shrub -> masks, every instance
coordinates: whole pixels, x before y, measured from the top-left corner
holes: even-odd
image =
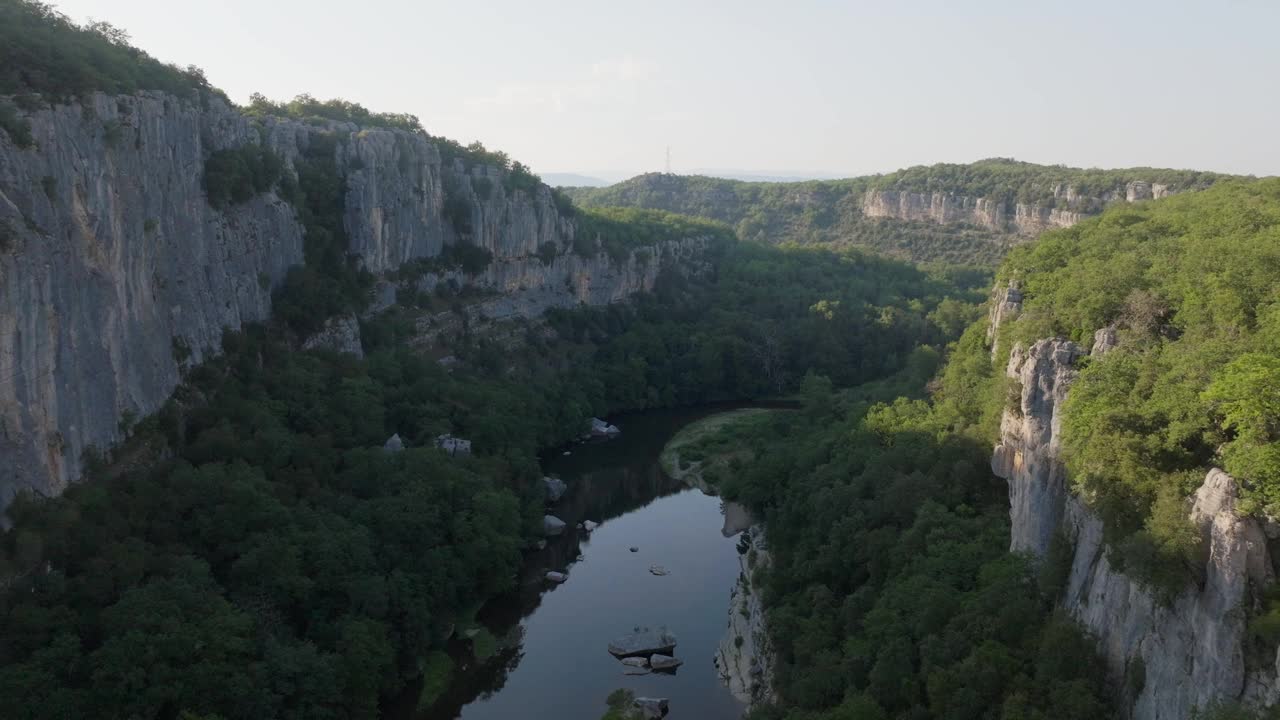
[[[538,251],[538,257],[544,265],[551,265],[558,254],[558,249],[554,242],[546,242],[539,246]]]
[[[16,108],[4,101],[0,101],[0,128],[6,132],[14,144],[20,148],[29,148],[34,146],[34,140],[31,134],[29,121],[25,118],[18,115]]]
[[[245,202],[258,195],[269,191],[280,181],[284,163],[273,151],[259,144],[249,144],[238,147],[213,152],[205,163],[204,184],[209,204],[216,208],[221,209]]]

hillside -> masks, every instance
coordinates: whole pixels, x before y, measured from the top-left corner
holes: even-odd
[[[647,174],[604,188],[568,188],[564,191],[580,205],[646,207],[716,219],[735,228],[743,240],[774,243],[851,245],[910,260],[993,265],[1012,247],[1047,229],[1069,226],[1117,202],[1134,202],[1207,187],[1225,176],[1206,172],[1142,168],[1115,170],[1078,169],[994,159],[964,165],[944,164],[914,167],[889,174],[838,180],[789,183],[754,183],[707,177]]]

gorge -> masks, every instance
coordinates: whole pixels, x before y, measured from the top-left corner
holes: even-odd
[[[637,714],[763,720],[1267,718],[1280,698],[1280,529],[1280,181],[1163,169],[1088,170],[993,159],[833,181],[761,184],[654,173],[600,189],[553,189],[503,153],[430,135],[416,119],[339,100],[231,101],[196,70],[162,65],[107,26],[77,26],[38,2],[0,0],[0,652],[0,706],[13,718],[127,717],[184,720],[507,717],[520,715],[629,720]],[[664,624],[679,635],[674,676],[613,659],[607,642],[640,627]],[[743,407],[682,432],[677,453],[658,457],[676,429],[711,412]],[[620,439],[588,444],[595,417],[621,427]]]

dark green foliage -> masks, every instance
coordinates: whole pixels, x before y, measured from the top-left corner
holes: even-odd
[[[97,463],[90,470],[99,474],[53,501],[18,500],[9,512],[15,529],[0,537],[6,574],[13,578],[0,598],[0,698],[21,717],[163,717],[186,711],[236,718],[376,717],[378,698],[396,692],[430,660],[456,616],[512,584],[521,546],[541,515],[541,502],[521,504],[538,479],[535,450],[578,434],[583,415],[560,413],[574,391],[564,382],[520,383],[444,369],[408,351],[372,349],[367,361],[323,354],[296,353],[259,328],[227,337],[222,358],[194,370],[174,401],[181,411],[142,421],[118,457],[135,457],[144,447],[169,447],[151,467]],[[431,447],[431,437],[450,430],[476,441],[477,458],[450,458]],[[399,432],[410,448],[389,456],[379,447],[391,432]]]
[[[0,0],[0,95],[38,94],[47,102],[65,102],[94,91],[116,94],[127,94],[142,90],[162,91],[192,100],[205,91],[212,91],[202,72],[193,66],[182,69],[159,62],[131,44],[127,33],[104,22],[79,26],[47,4],[30,0]]]
[[[439,259],[440,263],[447,267],[459,267],[466,275],[475,275],[484,271],[492,261],[492,253],[487,249],[465,242],[461,242],[445,247]]]
[[[773,248],[750,244],[726,244],[713,283],[691,283],[672,273],[661,276],[653,296],[641,296],[633,306],[617,305],[574,312],[552,311],[547,316],[563,340],[598,344],[594,360],[612,407],[643,408],[691,404],[738,398],[762,398],[795,389],[808,370],[828,376],[841,387],[875,379],[911,363],[921,363],[926,377],[936,368],[936,359],[915,350],[921,344],[939,344],[949,338],[929,318],[931,312],[954,288],[908,265],[852,251],[841,253],[815,249]],[[838,306],[829,316],[813,309],[824,301]]]
[[[306,150],[295,162],[298,177],[281,179],[281,196],[292,202],[305,229],[305,266],[291,268],[273,302],[273,314],[297,333],[306,335],[320,330],[327,318],[340,313],[363,308],[373,279],[370,274],[357,266],[354,259],[348,255],[348,242],[343,221],[346,181],[338,172],[335,160],[336,138],[330,133],[318,132],[312,134]]]
[[[1052,613],[1053,598],[1038,592],[1035,572],[1022,557],[1008,555],[1007,491],[987,469],[989,446],[975,426],[949,430],[950,410],[907,398],[871,405],[874,400],[891,396],[891,385],[876,385],[830,398],[810,391],[800,413],[774,413],[766,425],[741,424],[741,445],[754,450],[754,458],[719,486],[724,497],[746,502],[766,518],[773,561],[754,583],[763,586],[777,662],[774,670],[779,703],[754,710],[755,719],[832,720],[849,717],[1091,719],[1108,716],[1103,668],[1090,639],[1068,618]],[[959,397],[965,390],[952,388],[939,395]],[[985,352],[960,346],[957,354]]]
[[[206,160],[204,174],[204,185],[210,206],[221,209],[245,202],[258,195],[272,190],[281,177],[283,166],[281,159],[271,149],[259,144],[248,144],[239,147],[215,151]]]
[[[557,246],[552,242],[547,242],[540,245],[537,253],[540,260],[544,265],[551,265],[557,256],[559,251]]]
[[[513,162],[509,170],[504,177],[504,185],[508,191],[523,191],[529,193],[535,193],[541,185],[541,179],[526,166],[519,162]]]
[[[444,216],[459,236],[469,236],[472,232],[473,205],[468,198],[456,192],[450,192],[446,190],[442,211]]]
[[[356,103],[340,99],[319,100],[308,94],[301,94],[287,102],[274,102],[257,92],[251,95],[250,103],[244,110],[248,115],[289,117],[295,119],[320,123],[325,121],[348,122],[364,127],[380,127],[422,133],[423,129],[417,117],[410,114],[373,112]]]
[[[34,140],[31,134],[30,123],[26,118],[19,116],[17,109],[6,100],[0,99],[0,130],[4,131],[18,148],[30,148],[34,146]]]
[[[574,251],[588,258],[595,255],[597,244],[616,262],[623,262],[634,249],[669,241],[700,237],[722,241],[731,241],[734,234],[725,226],[716,222],[660,211],[629,208],[592,208],[577,212]]]

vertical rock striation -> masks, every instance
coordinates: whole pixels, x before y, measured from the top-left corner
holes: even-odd
[[[1184,720],[1213,701],[1242,699],[1257,705],[1273,704],[1280,696],[1280,657],[1273,666],[1250,670],[1245,664],[1246,624],[1245,610],[1253,601],[1256,590],[1274,580],[1262,521],[1236,512],[1237,483],[1220,469],[1211,469],[1192,500],[1188,517],[1201,529],[1205,551],[1204,584],[1187,586],[1170,604],[1163,604],[1150,590],[1111,566],[1103,540],[1102,520],[1071,490],[1059,452],[1061,411],[1084,349],[1069,340],[1047,339],[1011,351],[1006,374],[1020,384],[1019,404],[1003,413],[1000,441],[992,456],[992,471],[1009,482],[1012,550],[1044,557],[1056,533],[1061,533],[1074,547],[1063,607],[1096,637],[1117,687],[1138,685],[1123,680],[1140,674],[1141,689],[1131,701],[1130,716],[1138,720]],[[1115,348],[1115,329],[1105,327],[1096,334],[1093,353],[1100,355]]]
[[[765,611],[760,593],[749,581],[755,567],[767,566],[770,561],[762,525],[745,533],[749,553],[739,556],[741,575],[731,592],[728,624],[714,661],[721,678],[735,697],[749,706],[757,703],[768,702],[773,698],[772,679],[772,650],[765,624]],[[755,556],[755,566],[750,561],[751,556]]]
[[[601,252],[585,258],[574,254],[575,224],[544,184],[514,181],[506,169],[442,156],[440,147],[424,134],[338,122],[307,123],[289,119],[248,117],[213,96],[194,103],[156,92],[124,96],[94,95],[78,103],[43,109],[27,114],[36,146],[21,149],[0,131],[0,508],[22,489],[55,496],[79,476],[81,456],[90,447],[107,447],[121,438],[121,415],[143,416],[159,408],[179,381],[181,368],[219,350],[222,332],[270,317],[272,291],[280,286],[289,268],[304,262],[303,228],[293,207],[272,190],[224,210],[210,206],[204,188],[204,164],[212,152],[261,142],[282,160],[287,174],[320,133],[334,138],[334,164],[345,181],[343,222],[351,253],[372,273],[387,276],[413,260],[435,258],[454,245],[477,245],[493,257],[484,270],[468,275],[453,273],[455,283],[494,292],[484,312],[494,315],[540,312],[548,307],[613,302],[652,287],[660,268],[671,262],[689,262],[707,243],[694,237],[634,250],[618,261]],[[333,321],[310,345],[359,354],[358,323],[351,316]],[[381,282],[374,305],[385,305],[395,283]]]
[[[870,218],[889,218],[905,221],[922,221],[940,224],[967,224],[999,232],[1031,237],[1049,229],[1069,227],[1098,212],[1108,203],[1117,201],[1132,202],[1165,197],[1172,193],[1167,186],[1143,181],[1134,181],[1095,197],[1082,194],[1076,188],[1062,184],[1053,189],[1053,205],[1016,202],[1010,203],[991,198],[967,196],[949,192],[915,192],[903,190],[868,190],[862,198],[862,214]]]

